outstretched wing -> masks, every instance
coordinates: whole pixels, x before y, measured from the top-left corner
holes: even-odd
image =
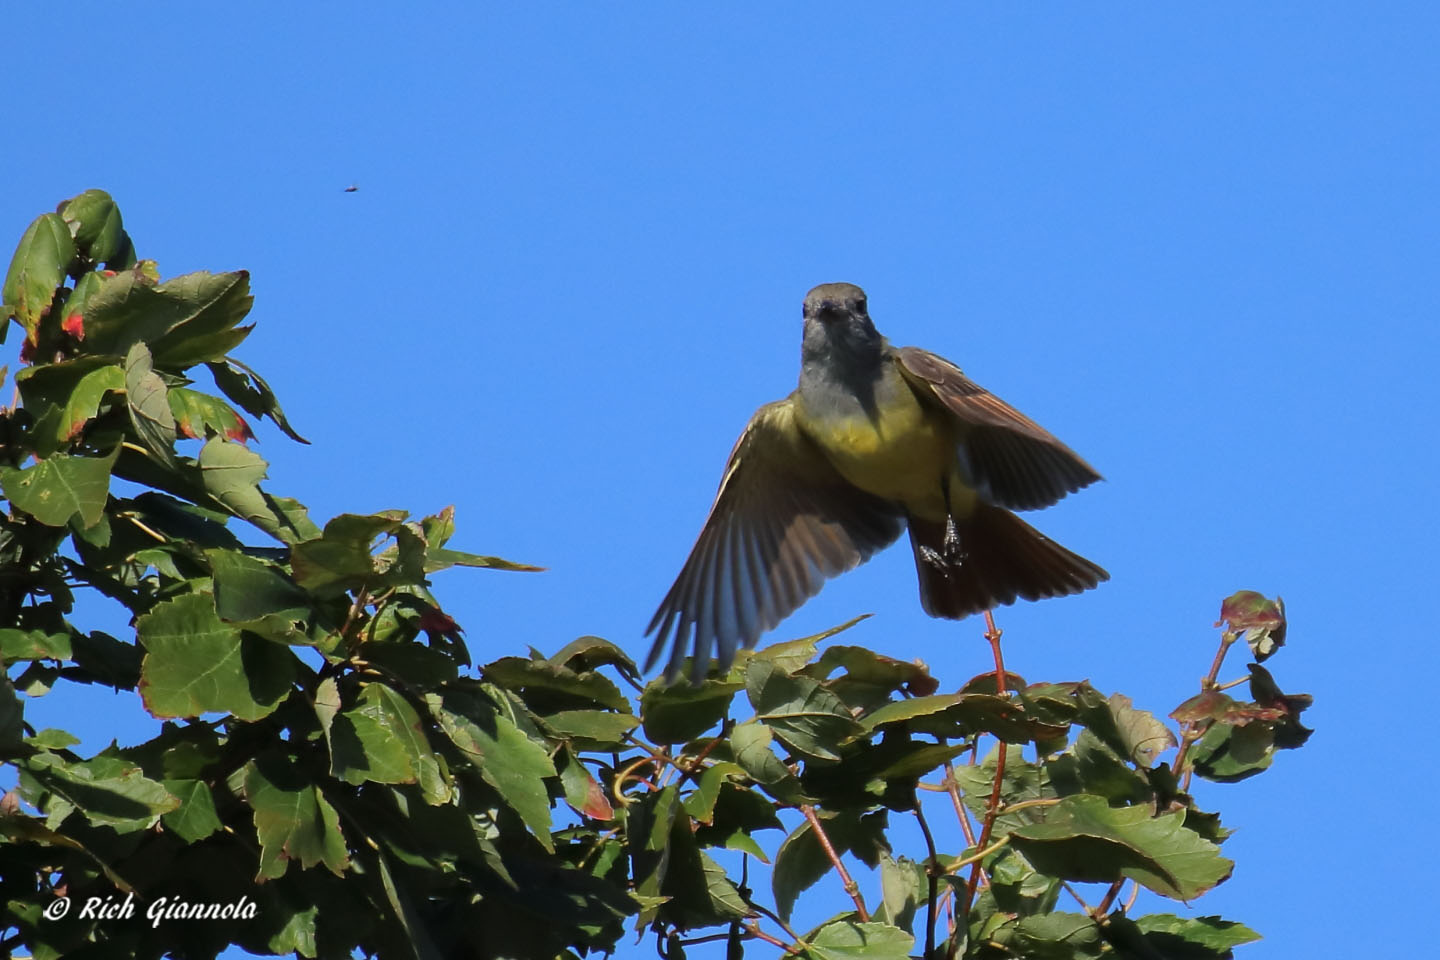
[[[962,454],[976,487],[991,502],[1017,511],[1046,507],[1101,478],[1094,468],[1041,426],[965,376],[958,367],[928,351],[908,346],[895,351],[901,372],[923,398],[936,400],[960,422]]]
[[[688,650],[693,657],[691,677],[702,678],[713,650],[724,668],[742,645],[747,648],[819,590],[826,579],[853,568],[898,538],[904,524],[898,507],[849,485],[799,430],[789,398],[763,406],[752,418],[731,453],[717,496],[693,549],[646,631],[656,635],[645,669],[650,669],[669,645],[665,678],[674,680]]]

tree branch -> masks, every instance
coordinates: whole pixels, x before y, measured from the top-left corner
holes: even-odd
[[[869,922],[870,916],[861,896],[858,883],[852,878],[834,848],[812,806],[807,803],[799,808],[811,827],[830,861],[837,871],[847,892],[853,901],[862,922]]]

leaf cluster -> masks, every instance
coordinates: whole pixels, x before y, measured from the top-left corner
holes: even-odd
[[[584,636],[549,656],[533,651],[474,666],[464,632],[431,592],[430,574],[445,568],[537,569],[451,548],[452,511],[413,520],[402,510],[340,515],[319,526],[298,501],[269,493],[246,414],[300,440],[265,380],[230,354],[245,340],[251,299],[245,272],[172,277],[137,257],[113,200],[92,189],[36,220],[24,234],[3,286],[4,313],[24,332],[16,402],[0,414],[0,656],[0,758],[19,782],[0,802],[0,943],[36,956],[212,957],[233,943],[255,953],[327,957],[573,957],[612,952],[631,935],[648,936],[671,959],[714,940],[735,957],[745,950],[816,957],[1224,957],[1256,935],[1238,922],[1169,914],[1133,916],[1119,896],[1126,887],[1189,902],[1229,877],[1234,864],[1220,853],[1227,831],[1188,794],[1191,774],[1222,782],[1256,774],[1310,733],[1297,720],[1309,698],[1283,694],[1260,661],[1284,642],[1284,607],[1248,593],[1226,601],[1221,649],[1199,695],[1171,714],[1180,730],[1085,682],[1029,684],[999,667],[946,694],[924,666],[826,640],[852,625],[751,653],[693,685],[644,684],[629,656],[608,640]],[[158,728],[150,741],[83,756],[73,735],[27,724],[24,704],[62,682],[137,692]],[[45,916],[54,899],[128,896],[256,905],[255,916],[193,924]],[[809,931],[791,927],[797,901],[829,874],[840,879],[844,908]],[[134,629],[119,637],[75,626],[75,602],[83,591],[123,608]],[[1249,702],[1235,701],[1216,680],[1227,649],[1243,636],[1253,653]],[[928,820],[956,817],[967,847],[938,851]],[[912,819],[927,840],[923,850],[896,851],[898,822]],[[768,864],[769,891],[752,887],[753,864]],[[1107,885],[1093,907],[1075,889],[1083,884]]]

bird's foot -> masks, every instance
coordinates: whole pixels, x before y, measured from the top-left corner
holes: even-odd
[[[945,534],[942,544],[941,552],[947,562],[957,567],[962,563],[966,556],[961,543],[957,527],[953,518],[947,515]]]
[[[947,576],[961,566],[967,555],[964,550],[953,518],[947,517],[945,533],[940,549],[924,546],[919,547],[920,556],[928,563]]]

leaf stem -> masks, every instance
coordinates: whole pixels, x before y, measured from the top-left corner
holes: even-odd
[[[1180,787],[1181,791],[1188,792],[1193,771],[1184,766],[1190,747],[1204,732],[1196,721],[1186,721],[1182,730],[1181,742],[1176,755],[1173,769],[1177,775],[1182,777]],[[1208,674],[1201,682],[1201,692],[1217,689],[1216,681],[1229,649],[1241,635],[1237,632],[1227,630],[1222,633],[1220,643]]]
[[[861,895],[859,885],[850,875],[833,846],[812,806],[804,803],[800,808],[802,813],[811,827],[830,861],[837,871],[847,892],[853,901],[862,922],[868,922],[870,917]]]

